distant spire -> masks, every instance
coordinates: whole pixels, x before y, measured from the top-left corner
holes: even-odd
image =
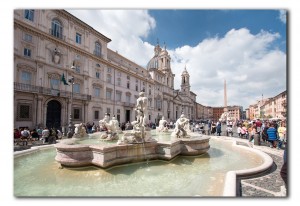
[[[224,111],[228,112],[227,111],[227,92],[226,83],[226,79],[224,79]]]

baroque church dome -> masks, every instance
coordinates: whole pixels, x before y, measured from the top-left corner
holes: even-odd
[[[155,53],[154,57],[148,62],[147,66],[147,70],[151,69],[155,68],[153,69],[158,69],[159,67],[158,60],[160,59],[158,58],[162,50],[160,46],[158,45],[160,44],[157,44],[154,49],[154,53]]]
[[[158,69],[158,55],[156,55],[148,62],[147,66],[147,70],[151,69],[155,68],[153,69]]]

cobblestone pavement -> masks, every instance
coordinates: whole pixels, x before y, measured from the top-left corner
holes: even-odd
[[[238,192],[238,196],[243,197],[287,197],[287,190],[284,182],[280,174],[281,169],[283,164],[283,154],[284,150],[282,149],[279,150],[275,148],[270,148],[266,143],[262,142],[260,146],[250,144],[248,140],[235,137],[229,137],[221,136],[221,138],[226,139],[236,140],[238,145],[249,146],[264,152],[270,156],[274,160],[273,165],[271,169],[265,173],[256,177],[244,179],[240,180],[240,187]]]

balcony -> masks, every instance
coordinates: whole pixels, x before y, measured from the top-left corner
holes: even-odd
[[[124,102],[123,101],[123,105],[126,107],[133,107],[131,108],[135,107],[135,104],[134,103]]]
[[[51,29],[49,29],[49,34],[61,40],[65,41],[65,36],[63,35],[61,35],[63,34],[55,30]]]
[[[71,92],[62,90],[58,90],[49,88],[31,85],[27,84],[19,83],[14,82],[14,91],[17,91],[31,93],[39,94],[51,96],[58,96],[68,98],[72,97],[71,96]],[[73,93],[73,99],[84,100],[90,101],[91,99],[91,95],[89,95],[78,93]]]
[[[94,50],[93,54],[98,57],[104,58],[104,55],[100,52],[96,50]]]

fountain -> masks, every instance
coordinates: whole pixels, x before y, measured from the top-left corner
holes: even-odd
[[[53,145],[49,145],[34,147],[29,150],[15,152],[14,165],[14,196],[19,197],[191,197],[195,196],[206,197],[218,197],[224,195],[235,196],[236,188],[234,174],[237,178],[242,174],[243,177],[261,172],[272,166],[272,162],[266,167],[266,161],[257,150],[235,144],[230,140],[221,138],[211,137],[210,142],[210,149],[201,155],[193,156],[185,156],[179,155],[169,161],[155,160],[147,162],[139,162],[132,164],[125,164],[103,169],[91,165],[86,167],[60,167],[60,164],[54,160],[56,151]],[[170,136],[170,133],[158,133],[153,129],[151,133],[155,139],[161,139],[161,136]],[[105,141],[100,143],[104,145],[111,142]]]
[[[112,140],[118,140],[119,138],[118,134],[121,134],[122,132],[119,126],[119,123],[113,115],[112,120],[109,119],[109,115],[107,114],[106,113],[104,119],[100,120],[99,123],[100,127],[104,127],[106,128],[106,132],[100,136],[101,139]]]
[[[15,152],[14,179],[14,195],[18,197],[41,196],[73,197],[84,196],[102,197],[155,196],[163,197],[220,196],[236,196],[236,179],[241,176],[253,175],[264,171],[272,166],[272,159],[250,148],[233,144],[220,138],[211,137],[191,132],[189,128],[189,120],[182,114],[176,122],[174,131],[167,131],[149,130],[145,119],[147,112],[140,104],[147,101],[142,94],[138,100],[136,110],[138,114],[136,120],[132,122],[134,126],[133,131],[126,131],[122,134],[118,133],[117,120],[106,115],[101,122],[108,130],[92,142],[85,144],[77,143],[92,139],[92,135],[88,134],[88,138],[82,137],[82,124],[76,125],[75,134],[72,139],[67,139],[55,145],[50,145],[34,147],[27,151]]]
[[[168,132],[169,128],[168,130],[167,124],[167,120],[165,120],[164,115],[161,120],[159,122],[159,127],[158,127],[155,129],[159,132]]]
[[[182,114],[180,118],[177,120],[174,135],[172,133],[170,141],[160,142],[153,138],[152,139],[151,131],[148,125],[147,119],[148,115],[147,106],[148,99],[144,96],[144,92],[140,92],[137,102],[135,110],[137,113],[137,119],[131,123],[133,126],[133,130],[124,132],[122,138],[115,144],[106,145],[94,144],[89,145],[67,144],[60,143],[55,145],[57,152],[55,159],[58,162],[63,166],[80,166],[95,165],[102,168],[106,168],[117,165],[148,160],[155,160],[159,159],[166,160],[170,160],[179,155],[199,155],[208,151],[210,147],[209,142],[210,137],[201,135],[197,133],[192,133],[189,129],[189,120]],[[113,140],[118,139],[117,129],[107,115],[106,115],[104,119],[98,122],[108,127],[106,134],[102,135],[101,138],[104,139]]]

